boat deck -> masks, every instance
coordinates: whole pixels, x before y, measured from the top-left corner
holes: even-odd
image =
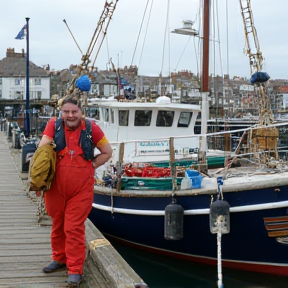
[[[51,251],[50,240],[51,226],[48,219],[45,224],[39,225],[36,215],[37,206],[33,200],[28,195],[25,183],[28,173],[19,173],[17,161],[21,158],[21,150],[11,149],[5,132],[0,132],[0,242],[0,287],[12,287],[47,288],[52,287],[56,288],[67,287],[67,273],[65,268],[51,274],[46,274],[42,272],[42,268],[51,262]],[[91,222],[92,221],[86,220],[86,246],[91,249],[87,255],[86,263],[84,269],[84,282],[79,286],[82,288],[97,287],[105,288],[118,287],[115,279],[121,282],[122,287],[131,287],[131,283],[143,283],[142,280],[111,245]],[[119,275],[125,275],[120,279]],[[96,243],[101,241],[101,245]],[[115,266],[114,270],[110,266]]]

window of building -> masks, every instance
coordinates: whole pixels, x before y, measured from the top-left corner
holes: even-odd
[[[193,113],[191,112],[181,112],[177,126],[178,127],[188,127],[190,123],[192,116]]]
[[[41,78],[35,78],[34,81],[35,85],[41,85]]]
[[[152,114],[152,110],[136,110],[135,113],[134,125],[137,126],[150,126]]]
[[[23,100],[23,96],[21,91],[16,91],[16,99]]]
[[[37,99],[40,100],[41,100],[42,96],[42,91],[37,91]]]
[[[128,126],[129,116],[129,110],[119,110],[119,126]]]
[[[159,127],[171,127],[173,123],[174,115],[174,111],[169,111],[159,110],[158,113],[156,122],[156,126]]]
[[[0,98],[2,98],[2,90],[0,90]]]
[[[21,80],[19,79],[15,79],[15,85],[20,85],[21,84]]]
[[[0,85],[2,85],[2,78],[0,78]]]

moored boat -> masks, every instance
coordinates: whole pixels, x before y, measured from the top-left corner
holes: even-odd
[[[245,270],[282,275],[288,275],[287,249],[288,237],[287,215],[288,195],[288,162],[279,157],[282,148],[278,128],[286,129],[288,123],[274,124],[269,108],[269,101],[265,92],[265,81],[255,83],[255,89],[262,101],[261,112],[257,125],[232,131],[225,131],[207,134],[207,125],[205,117],[208,90],[207,81],[208,63],[203,61],[202,97],[201,120],[201,134],[161,134],[163,128],[157,130],[144,127],[124,130],[120,133],[113,158],[108,166],[104,177],[99,176],[95,186],[93,207],[89,217],[101,232],[133,246],[175,257],[211,264],[219,264],[219,238],[222,239],[222,253],[221,258],[223,266]],[[211,137],[225,134],[225,146],[221,152],[225,157],[224,167],[215,169],[207,166],[209,151],[206,145]],[[120,125],[123,113],[120,108],[113,113],[110,105],[102,115],[109,115],[110,119],[119,119],[114,122]],[[256,73],[261,72],[262,57],[259,49],[257,54],[249,54],[256,62]],[[220,210],[213,214],[212,207],[220,203],[227,205],[224,215]],[[236,132],[238,138],[234,151],[227,151]],[[251,11],[250,4],[247,0],[247,7],[242,6],[243,18],[247,11]],[[204,23],[203,47],[209,37]],[[157,115],[151,112],[152,117],[149,125],[156,125]],[[209,1],[205,1],[204,14],[209,14]],[[193,177],[200,177],[200,184],[193,186]],[[252,13],[245,18],[248,24],[252,23]],[[170,171],[158,169],[164,167],[168,160]],[[191,117],[191,131],[195,126],[195,118]],[[105,132],[109,133],[111,127],[107,120]],[[144,139],[144,131],[149,131],[149,138]],[[135,111],[128,119],[137,119]],[[175,123],[179,123],[179,115],[175,113]],[[158,133],[156,139],[152,139],[153,133]],[[148,167],[148,176],[143,172]],[[129,139],[120,138],[129,135]],[[189,177],[191,171],[196,174]],[[172,206],[176,212],[168,209]],[[177,149],[180,142],[182,149]],[[167,230],[172,234],[167,236]],[[173,225],[174,231],[169,230]]]
[[[203,177],[197,186],[184,189],[180,186],[184,176],[176,178],[176,186],[173,190],[173,177],[162,166],[161,175],[157,174],[155,166],[148,166],[154,175],[143,176],[143,169],[136,168],[129,174],[126,170],[119,180],[121,185],[111,183],[107,186],[99,184],[95,186],[93,207],[89,217],[93,222],[103,233],[135,246],[160,253],[210,264],[216,264],[217,254],[216,236],[209,231],[210,204],[217,199],[222,197],[230,204],[230,217],[231,229],[229,234],[223,236],[222,260],[224,266],[241,269],[275,274],[288,275],[288,268],[286,256],[288,234],[287,225],[288,185],[288,175],[287,164],[280,160],[271,162],[261,167],[256,163],[251,164],[250,159],[240,155],[240,167],[209,170],[210,177]],[[165,224],[165,208],[172,203],[173,199],[177,199],[177,204],[184,208],[183,227],[183,239],[175,241],[166,240],[164,236]],[[225,178],[221,193],[216,180],[219,176]],[[117,174],[111,177],[117,180]],[[182,168],[186,166],[177,166],[177,169]],[[191,170],[191,166],[184,170]]]

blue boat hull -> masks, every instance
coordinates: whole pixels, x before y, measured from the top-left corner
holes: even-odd
[[[94,203],[89,217],[98,229],[104,234],[112,236],[133,246],[172,256],[210,264],[217,264],[217,234],[211,234],[209,223],[209,209],[211,201],[211,195],[207,194],[197,195],[191,195],[177,196],[177,203],[184,208],[183,240],[164,240],[164,208],[171,203],[171,196],[156,197],[138,196],[111,196],[111,194],[99,193],[95,190]],[[267,228],[263,219],[287,216],[288,200],[288,186],[282,186],[279,192],[276,188],[270,188],[246,191],[224,193],[224,197],[230,206],[230,234],[222,234],[222,266],[279,275],[288,275],[288,246],[277,241],[278,237],[269,237]],[[285,221],[280,223],[285,226]],[[279,238],[286,240],[284,236]],[[280,230],[284,229],[281,225]]]

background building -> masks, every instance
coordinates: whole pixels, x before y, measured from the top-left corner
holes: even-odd
[[[6,53],[6,57],[0,61],[0,99],[15,100],[26,100],[26,59],[25,54],[23,49],[21,53],[15,53],[14,48],[8,48]],[[44,69],[29,61],[29,76],[30,80],[29,85],[29,94],[31,101],[36,100],[41,100],[50,99],[50,76],[48,71]]]

